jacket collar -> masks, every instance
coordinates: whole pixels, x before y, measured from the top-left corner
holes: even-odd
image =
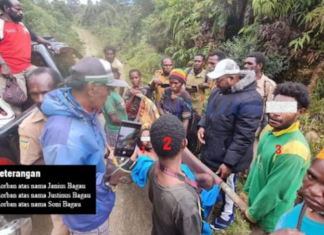
[[[251,86],[251,89],[256,89],[256,76],[254,71],[241,71],[243,75],[244,73],[245,75],[245,77],[243,78],[237,83],[233,86],[231,88],[232,93],[239,92],[245,90],[251,85],[254,83],[254,85],[253,87]]]
[[[300,123],[301,122],[297,121],[296,122],[291,125],[291,126],[286,129],[279,131],[274,132],[273,129],[273,127],[270,127],[270,131],[271,131],[273,135],[277,137],[282,135],[294,132],[299,130]]]

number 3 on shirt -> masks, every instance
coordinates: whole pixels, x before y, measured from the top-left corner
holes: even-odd
[[[281,154],[281,145],[276,145],[277,151],[274,153],[278,154]]]
[[[164,136],[163,142],[166,142],[164,146],[163,150],[171,150],[171,147],[169,146],[171,142],[171,137],[167,136],[165,138]]]

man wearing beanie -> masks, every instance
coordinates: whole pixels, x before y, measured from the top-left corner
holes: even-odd
[[[187,79],[186,74],[183,70],[179,69],[175,69],[170,72],[169,79],[170,87],[165,89],[165,91],[159,104],[158,103],[158,108],[160,115],[167,114],[172,114],[176,116],[180,119],[184,125],[186,131],[187,131],[190,119],[192,115],[192,104],[189,93],[184,90],[182,86],[186,84]]]

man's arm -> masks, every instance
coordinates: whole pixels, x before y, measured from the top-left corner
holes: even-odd
[[[132,88],[130,89],[128,89],[125,95],[125,98],[124,99],[126,103],[126,110],[129,110],[131,107],[132,103],[133,103],[136,96],[136,94],[141,93],[140,91],[137,91]]]
[[[29,136],[21,134],[21,130],[19,128],[20,153],[20,163],[23,165],[42,165],[44,164],[43,157],[39,140],[33,136]]]
[[[244,187],[242,191],[239,195],[242,200],[247,204],[248,204],[248,197],[250,190],[251,183],[252,179],[256,176],[254,176],[255,170],[257,166],[257,160],[255,160],[251,169],[248,176],[247,180],[244,185]]]
[[[58,144],[52,144],[54,145],[50,145],[43,148],[43,154],[46,165],[86,165],[86,159],[88,155],[85,152],[78,148],[73,146]]]
[[[247,150],[253,142],[255,137],[255,131],[256,131],[262,116],[262,99],[259,100],[247,101],[241,104],[237,109],[236,119],[233,139],[228,149],[223,162],[228,166],[235,166],[246,153]]]
[[[161,102],[164,100],[165,94],[163,94],[163,95],[160,102],[155,102],[155,104],[157,108],[160,115],[166,114],[165,113],[163,109],[161,106]]]
[[[12,76],[11,71],[9,67],[1,55],[0,53],[0,60],[1,72],[4,78],[10,78]]]
[[[305,160],[301,156],[292,154],[281,154],[277,156],[270,173],[267,179],[267,183],[263,189],[259,193],[253,202],[245,213],[245,214],[250,221],[254,222],[258,221],[267,214],[271,211],[277,206],[279,202],[286,200],[286,196],[287,192],[292,185],[297,185],[301,184],[300,177],[300,173],[305,166]]]
[[[122,123],[121,119],[119,118],[118,117],[116,113],[117,112],[108,114],[113,123],[117,125],[121,125]]]
[[[105,104],[104,112],[106,112],[106,116],[107,118],[109,117],[113,123],[117,125],[121,125],[122,121],[118,118],[117,114],[117,110],[115,110],[113,103],[113,97],[109,97],[105,103],[104,106]]]
[[[189,119],[184,119],[183,122],[184,127],[187,134],[189,123]]]
[[[29,24],[24,23],[25,26],[28,30],[32,41],[35,41],[41,44],[48,45],[46,46],[51,46],[51,42],[47,40],[40,36],[39,36],[32,30],[31,29],[28,25]]]

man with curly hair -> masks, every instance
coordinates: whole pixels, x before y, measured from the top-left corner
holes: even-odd
[[[299,83],[288,82],[278,85],[274,93],[275,98],[273,102],[268,102],[266,107],[269,118],[268,124],[264,129],[261,134],[256,158],[249,175],[241,196],[248,200],[248,209],[243,212],[245,218],[251,225],[252,231],[251,235],[259,235],[268,234],[274,231],[276,224],[281,216],[287,211],[293,208],[297,190],[300,188],[303,177],[310,164],[310,150],[307,142],[299,129],[299,119],[306,111],[310,103],[310,97],[306,86]],[[294,106],[295,111],[291,110]]]
[[[204,200],[202,195],[200,202],[198,182],[201,187],[209,189],[214,186],[213,180],[210,175],[196,173],[195,177],[195,181],[191,179],[188,172],[182,164],[182,154],[187,144],[186,136],[184,126],[178,118],[172,115],[163,115],[153,123],[150,132],[152,145],[158,157],[158,161],[153,164],[148,173],[149,185],[149,198],[153,205],[153,225],[152,234],[157,235],[196,235],[201,234],[206,225],[203,221],[201,206]],[[203,233],[204,234],[212,234],[211,233]]]

